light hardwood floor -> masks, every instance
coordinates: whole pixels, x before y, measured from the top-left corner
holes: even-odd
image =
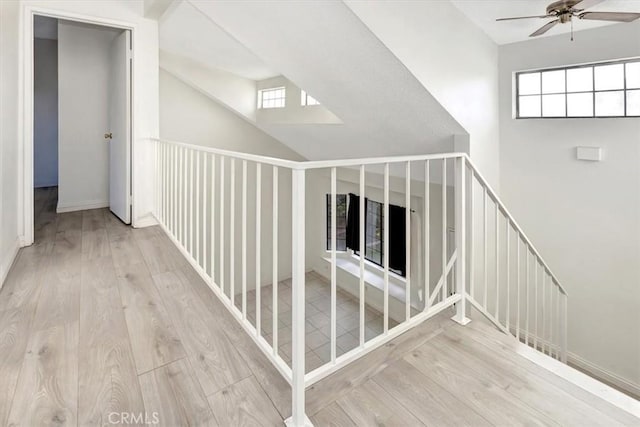
[[[0,425],[141,425],[140,413],[148,423],[166,426],[199,425],[241,426],[248,425],[276,426],[290,415],[290,388],[158,227],[136,230],[124,225],[105,209],[55,215],[55,188],[36,191],[36,245],[22,249],[0,294]],[[317,426],[525,425],[640,425],[639,420],[514,353],[505,336],[478,320],[463,328],[450,320],[448,311],[420,325],[307,390],[307,413]],[[320,364],[326,355],[326,284],[314,275],[309,277],[308,362]],[[341,323],[339,352],[352,348],[356,336],[352,319]],[[284,315],[279,347],[287,362],[286,282],[281,283]],[[353,316],[352,299],[341,293],[340,320]],[[367,337],[377,334],[379,313],[368,311]],[[271,332],[266,325],[263,334],[270,339]]]

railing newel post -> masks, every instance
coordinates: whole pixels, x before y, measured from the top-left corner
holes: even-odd
[[[305,176],[306,172],[304,168],[292,168],[292,279],[291,283],[292,291],[292,364],[291,378],[292,400],[292,416],[285,421],[286,425],[292,427],[304,427],[312,425],[305,413],[305,281],[305,188]]]

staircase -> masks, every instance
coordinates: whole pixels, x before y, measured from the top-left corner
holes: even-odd
[[[455,307],[454,321],[465,326],[476,311],[507,335],[513,344],[521,345],[551,361],[566,362],[567,295],[561,284],[466,154],[450,153],[431,155],[298,162],[160,140],[149,140],[154,160],[156,183],[154,216],[168,235],[278,371],[292,385],[292,425],[306,424],[305,390],[439,314]],[[359,256],[359,286],[351,294],[353,315],[350,326],[344,323],[345,306],[337,298],[345,292],[337,278],[337,194],[352,191],[360,195],[360,253],[365,252],[364,197],[380,198],[383,208],[383,263],[379,270],[383,281],[381,308],[374,320],[365,272],[374,270]],[[390,310],[389,213],[391,202],[405,206],[406,225],[421,217],[421,235],[415,235],[410,227],[405,227],[406,273],[404,280],[404,314],[392,318]],[[319,255],[316,248],[324,233],[316,226],[329,218],[327,234],[330,238],[327,300],[323,300],[306,283],[305,273]],[[316,338],[305,333],[305,324],[310,321],[328,336],[326,361],[308,371],[305,367],[305,342]],[[349,348],[338,345],[338,337],[352,326],[355,344]],[[329,323],[315,324],[310,302],[326,314]],[[414,275],[411,262],[428,266],[421,275]],[[416,258],[411,239],[417,239],[423,259]],[[455,248],[448,247],[448,231],[454,228]],[[330,208],[324,204],[329,193]],[[434,268],[434,259],[442,262]]]

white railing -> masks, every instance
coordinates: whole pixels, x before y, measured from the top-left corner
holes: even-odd
[[[454,320],[464,325],[470,320],[467,302],[509,335],[560,360],[566,361],[566,293],[507,210],[465,154],[453,153],[385,158],[298,162],[152,139],[156,176],[154,216],[167,234],[292,387],[292,416],[286,423],[295,426],[309,425],[304,411],[306,388],[447,308],[455,305]],[[382,202],[382,266],[337,250],[337,194],[352,193],[358,194],[358,254],[367,254],[365,197]],[[390,268],[390,209],[393,204],[404,208],[405,277],[396,275]],[[324,334],[326,341],[312,369],[306,369],[308,323],[319,326],[311,335],[315,341]],[[330,194],[330,230],[317,222],[326,194]],[[339,259],[357,263],[357,274],[349,273],[338,265]],[[327,278],[306,279],[310,269]],[[379,278],[380,286],[364,279],[368,274]],[[338,344],[343,337],[351,338],[351,344]],[[329,271],[322,271],[325,259],[329,262]],[[455,244],[448,241],[453,230]],[[327,250],[325,236],[331,244]],[[314,309],[309,317],[304,312]],[[493,218],[488,209],[493,206]]]

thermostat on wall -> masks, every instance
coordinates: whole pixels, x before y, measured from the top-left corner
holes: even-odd
[[[599,147],[576,147],[577,158],[578,160],[593,161],[602,161],[602,149]]]

